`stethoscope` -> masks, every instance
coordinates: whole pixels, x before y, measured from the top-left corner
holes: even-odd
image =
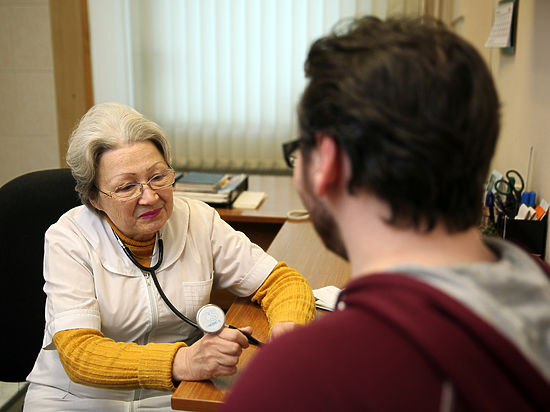
[[[157,237],[158,251],[158,259],[154,266],[147,267],[140,264],[135,258],[130,250],[121,240],[115,231],[113,230],[116,239],[131,262],[141,270],[150,274],[157,290],[163,300],[175,315],[188,324],[200,330],[205,333],[217,333],[225,327],[238,330],[247,337],[249,343],[258,346],[263,344],[250,334],[241,330],[234,326],[225,324],[225,314],[221,308],[214,304],[208,304],[201,307],[197,312],[196,318],[198,322],[194,322],[179,311],[171,302],[165,294],[159,283],[156,275],[156,271],[162,263],[163,259],[163,243],[162,239]]]

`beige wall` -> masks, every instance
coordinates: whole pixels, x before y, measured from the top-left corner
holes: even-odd
[[[526,179],[529,175],[528,188],[537,192],[537,202],[542,198],[550,201],[550,59],[550,48],[548,41],[550,37],[550,0],[519,0],[519,7],[515,55],[508,55],[497,53],[492,63],[492,68],[498,87],[502,104],[502,131],[499,144],[493,162],[494,168],[502,172],[511,169],[517,169]],[[546,261],[550,261],[550,240],[547,235]],[[531,146],[533,150],[530,171],[528,166]]]
[[[503,106],[503,128],[497,153],[494,159],[494,167],[503,171],[514,167],[526,177],[528,173],[529,150],[532,145],[534,154],[532,162],[530,188],[550,201],[550,147],[548,143],[550,138],[550,46],[547,42],[550,38],[550,2],[546,0],[520,0],[519,7],[517,41],[517,49],[514,56],[498,54],[493,64],[493,72],[496,78]]]
[[[493,168],[502,173],[510,169],[516,169],[527,179],[529,174],[529,189],[536,191],[538,201],[543,198],[550,202],[550,141],[550,47],[547,42],[550,37],[550,0],[520,0],[516,36],[516,52],[512,55],[503,54],[498,49],[486,49],[484,45],[492,23],[492,17],[497,1],[461,0],[461,20],[456,30],[477,46],[487,60],[495,79],[502,104],[502,130],[499,143],[493,161]],[[547,242],[546,260],[550,262],[550,238]],[[530,150],[532,146],[533,150],[530,174],[528,169]]]
[[[25,172],[43,169],[59,167],[58,143],[56,117],[55,91],[48,0],[0,0],[0,125],[0,185]]]

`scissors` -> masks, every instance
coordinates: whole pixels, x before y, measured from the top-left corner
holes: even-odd
[[[505,200],[503,204],[500,196],[496,196],[496,200],[499,205],[499,208],[503,210],[510,218],[514,218],[518,212],[521,201],[522,193],[525,186],[523,178],[520,173],[515,170],[508,170],[503,178],[500,179],[495,182],[494,187],[496,192],[504,197]],[[517,184],[518,180],[520,184],[518,188]]]

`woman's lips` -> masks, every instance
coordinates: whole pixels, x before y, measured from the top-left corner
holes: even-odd
[[[160,213],[162,209],[163,208],[159,208],[145,213],[140,216],[142,218],[153,218],[157,217]]]

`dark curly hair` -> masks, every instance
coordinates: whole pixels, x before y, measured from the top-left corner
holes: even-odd
[[[337,24],[332,34],[319,39],[311,46],[305,65],[305,74],[310,79],[297,108],[305,162],[319,132],[331,136],[351,160],[352,174],[348,184],[348,191],[367,190],[388,203],[392,213],[389,223],[402,227],[413,227],[430,231],[440,221],[452,232],[463,231],[480,221],[483,186],[500,129],[499,101],[491,75],[481,56],[469,43],[446,28],[441,22],[430,18],[410,19],[396,18],[383,21],[372,16]]]

